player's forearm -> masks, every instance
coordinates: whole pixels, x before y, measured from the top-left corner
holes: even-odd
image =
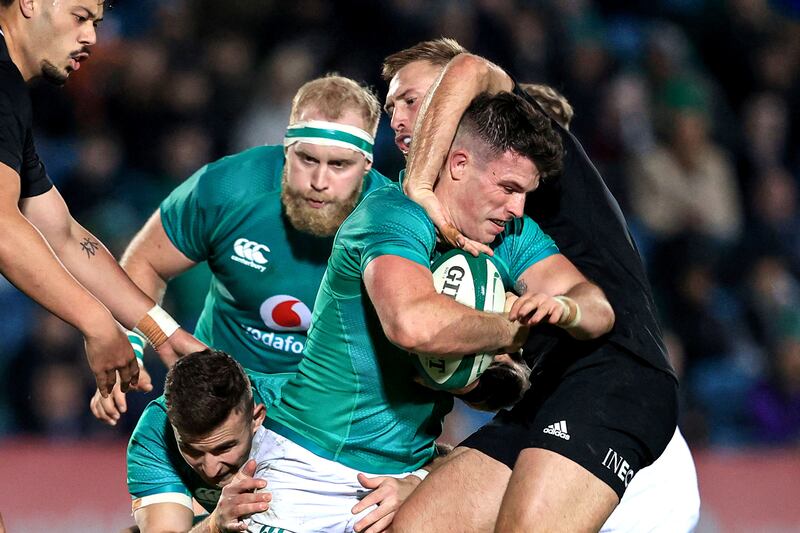
[[[189,533],[221,533],[226,530],[222,530],[216,527],[214,520],[212,515],[209,515],[200,522],[194,525],[189,531]]]
[[[515,322],[510,322],[504,314],[490,313],[475,310],[458,303],[445,296],[438,295],[409,307],[398,316],[395,340],[390,338],[393,342],[410,351],[417,353],[442,357],[459,357],[474,353],[493,352],[521,345],[528,331]]]
[[[168,280],[163,278],[155,268],[150,263],[144,255],[136,253],[136,248],[132,245],[124,253],[120,263],[121,266],[128,276],[136,285],[143,292],[154,301],[160,304],[163,300],[164,295],[166,291]]]
[[[0,219],[0,225],[3,229],[3,235],[0,239],[0,272],[14,285],[49,311],[81,331],[86,337],[104,326],[113,324],[113,319],[107,308],[72,276],[55,254],[39,231],[19,212],[4,213]]]
[[[104,245],[95,237],[78,223],[73,221],[68,237],[60,245],[56,252],[58,256],[73,276],[101,301],[105,304],[119,322],[129,329],[133,329],[138,323],[155,304],[154,300],[141,291],[127,275]]]
[[[570,304],[570,318],[574,319],[579,311],[580,315],[575,326],[565,328],[568,333],[575,338],[584,340],[597,338],[609,332],[615,323],[615,312],[600,288],[591,283],[586,282],[577,284],[563,295],[575,302],[577,307]]]
[[[483,92],[493,93],[514,88],[511,79],[500,69],[482,58],[469,54],[461,54],[452,60],[446,67],[429,92],[419,114],[413,137],[406,176],[407,190],[419,183],[427,183],[430,189],[444,161],[454,137],[462,115],[475,97]]]

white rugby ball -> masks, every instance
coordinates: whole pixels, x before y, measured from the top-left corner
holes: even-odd
[[[489,312],[504,312],[505,296],[505,289],[501,275],[489,256],[482,254],[477,258],[461,250],[451,250],[436,260],[431,266],[434,284],[437,292],[444,294],[469,307]],[[458,358],[445,358],[417,355],[415,359],[419,372],[430,386],[441,389],[456,389],[464,387],[477,380],[492,361],[492,354],[475,354]]]

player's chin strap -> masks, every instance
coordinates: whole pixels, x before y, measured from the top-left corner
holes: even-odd
[[[300,142],[325,146],[332,146],[350,149],[362,153],[369,162],[373,160],[374,137],[367,132],[357,127],[339,123],[325,121],[311,120],[293,124],[289,126],[284,138],[284,147],[287,148],[293,144]]]
[[[128,336],[133,346],[138,339],[145,338],[156,349],[162,344],[181,326],[164,310],[157,304],[147,312],[147,313],[136,325],[133,332],[138,338],[131,339],[131,335]],[[133,350],[136,352],[136,345]]]

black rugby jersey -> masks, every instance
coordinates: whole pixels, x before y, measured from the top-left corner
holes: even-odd
[[[525,210],[556,243],[562,253],[591,281],[602,288],[615,312],[616,320],[612,331],[604,338],[634,354],[653,366],[674,375],[674,371],[668,359],[650,285],[643,264],[620,207],[577,139],[553,120],[553,126],[561,135],[564,146],[563,173],[549,183],[543,184],[527,198]],[[548,332],[532,335],[526,349],[534,359],[545,346],[552,346],[552,342],[547,342]],[[515,83],[514,93],[524,98],[541,110],[540,106]],[[579,349],[580,340],[571,347]],[[585,343],[587,348],[596,343]]]
[[[21,198],[25,198],[40,195],[51,189],[53,185],[35,149],[32,128],[32,107],[28,88],[20,72],[10,58],[4,37],[0,34],[0,161],[19,174],[21,181]]]

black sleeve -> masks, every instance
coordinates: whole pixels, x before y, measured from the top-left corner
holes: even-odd
[[[0,80],[0,161],[10,167],[20,176],[21,184],[21,198],[36,196],[48,191],[53,186],[35,149],[32,130],[32,116],[30,100],[26,87],[22,81],[2,76]]]

